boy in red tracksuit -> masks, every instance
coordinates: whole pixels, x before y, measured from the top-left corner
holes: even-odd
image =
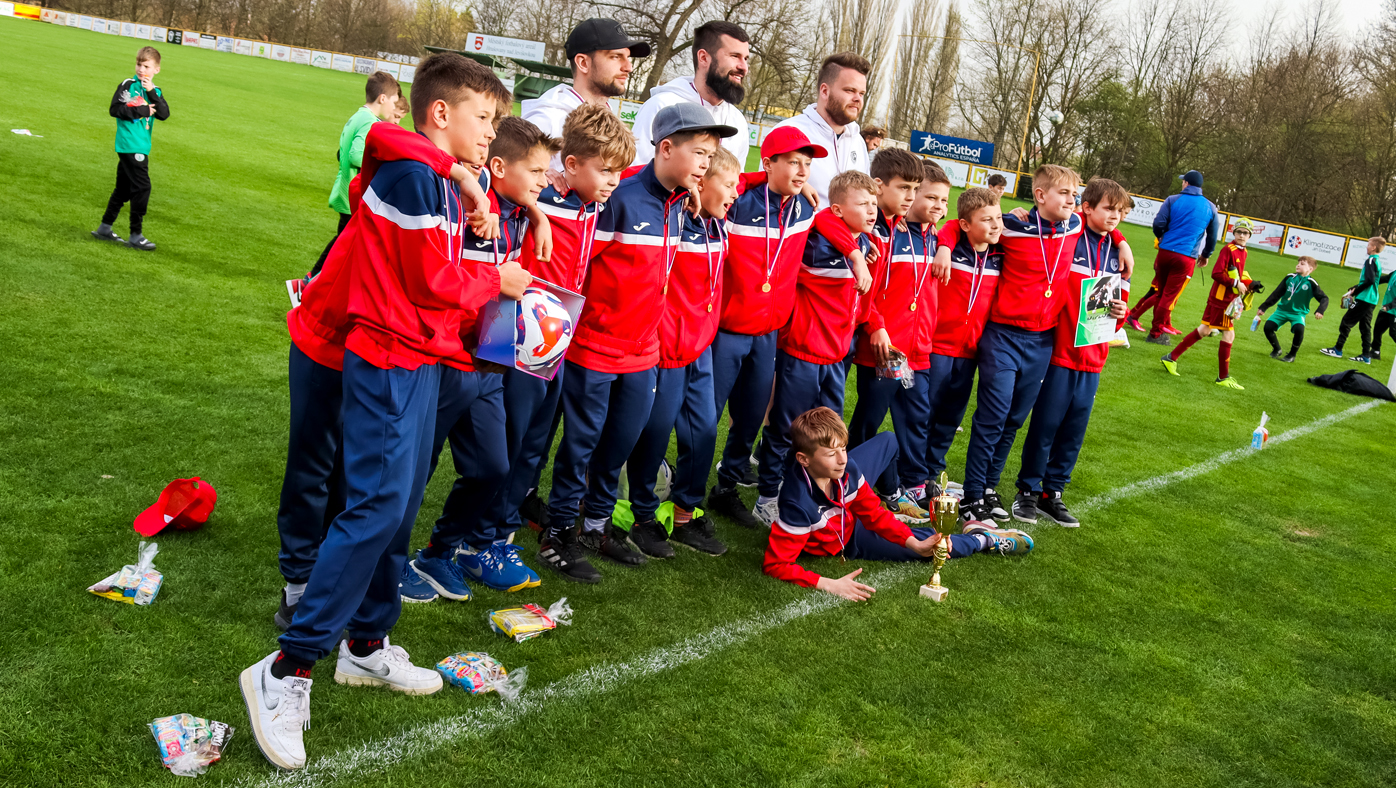
[[[1081,195],[1084,226],[1073,255],[1069,293],[1056,329],[1053,355],[1033,409],[1022,452],[1012,516],[1020,522],[1035,522],[1039,513],[1065,527],[1077,527],[1079,522],[1062,501],[1062,494],[1069,481],[1084,440],[1102,370],[1110,352],[1110,341],[1079,347],[1075,346],[1083,280],[1113,273],[1122,276],[1120,298],[1111,301],[1110,313],[1119,329],[1128,313],[1128,279],[1120,258],[1117,228],[1130,197],[1123,187],[1110,179],[1092,178]]]
[[[790,425],[793,458],[779,495],[779,512],[769,534],[763,565],[766,575],[804,587],[814,588],[854,601],[865,601],[876,589],[857,581],[861,568],[837,579],[824,577],[797,564],[802,555],[842,557],[855,560],[930,561],[941,539],[949,539],[950,559],[990,550],[1003,555],[1028,553],[1033,547],[1031,536],[1013,529],[999,530],[979,521],[966,524],[962,533],[940,534],[930,527],[910,528],[889,513],[871,487],[870,480],[896,459],[897,443],[891,434],[880,434],[853,450],[847,449],[848,433],[840,415],[821,406],[798,416]]]
[[[769,525],[778,515],[777,495],[784,476],[790,441],[789,426],[798,415],[821,405],[842,413],[846,383],[844,361],[867,296],[867,288],[854,271],[854,263],[818,231],[806,241],[790,322],[780,330],[776,363],[776,388],[761,446],[758,497],[752,516]],[[840,219],[856,236],[865,257],[872,247],[867,235],[875,226],[877,184],[867,175],[854,170],[837,175],[830,183],[830,208],[824,209]]]
[[[803,132],[791,126],[774,129],[762,143],[762,160],[767,182],[744,190],[727,214],[728,256],[724,265],[723,290],[718,333],[712,345],[715,411],[720,417],[725,407],[731,420],[715,486],[709,494],[708,508],[744,527],[755,528],[759,523],[739,497],[738,486],[747,484],[752,448],[761,429],[773,388],[778,331],[789,321],[795,300],[796,278],[815,212],[812,203],[803,196],[813,159],[827,156],[827,150],[810,142]]]
[[[332,651],[347,627],[349,636],[340,644],[335,676],[340,683],[389,687],[408,694],[429,694],[441,688],[439,674],[411,664],[406,652],[386,639],[400,612],[399,587],[412,528],[425,486],[439,383],[438,361],[461,352],[459,325],[463,310],[475,310],[500,293],[518,298],[531,277],[513,262],[497,268],[469,264],[460,259],[463,205],[453,184],[420,162],[394,162],[379,167],[363,193],[363,208],[355,213],[326,265],[342,254],[346,278],[342,408],[346,506],[326,535],[289,629],[280,639],[281,648],[242,672],[240,682],[256,743],[271,763],[289,771],[305,765],[303,731],[308,728],[312,665]],[[459,160],[477,160],[493,138],[492,118],[508,92],[490,70],[459,55],[444,52],[427,58],[416,71],[413,114],[422,135]]]
[[[720,138],[734,135],[737,130],[714,122],[706,109],[694,104],[680,104],[662,109],[655,117],[652,137],[657,140],[654,161],[616,188],[598,220],[582,314],[568,350],[562,397],[564,430],[553,468],[548,525],[539,542],[539,557],[546,567],[572,580],[596,584],[602,577],[581,552],[585,550],[629,566],[644,564],[644,556],[626,546],[627,536],[610,521],[617,497],[620,470],[629,457],[648,419],[654,398],[660,354],[658,328],[664,310],[655,308],[668,295],[669,281],[682,235],[684,205],[689,193],[703,176]],[[578,515],[585,494],[585,517]]]
[[[1235,336],[1233,315],[1227,313],[1233,301],[1247,292],[1253,280],[1245,270],[1247,251],[1246,245],[1252,233],[1252,226],[1248,219],[1237,220],[1231,243],[1226,244],[1218,255],[1211,274],[1213,284],[1209,290],[1201,325],[1187,336],[1170,352],[1161,357],[1162,364],[1170,374],[1177,376],[1177,362],[1184,353],[1197,342],[1215,332],[1220,332],[1221,340],[1218,351],[1219,370],[1216,385],[1237,390],[1244,389],[1229,373],[1230,355]]]
[[[717,414],[714,403],[711,346],[718,329],[722,299],[721,289],[727,238],[724,226],[728,210],[737,198],[740,165],[732,154],[719,146],[698,188],[699,216],[685,211],[683,236],[676,256],[660,329],[660,357],[654,401],[650,417],[627,464],[631,507],[635,522],[629,533],[631,542],[646,555],[657,558],[673,558],[669,532],[655,518],[660,503],[654,491],[656,477],[668,451],[670,433],[677,434],[677,463],[669,499],[673,505],[673,541],[712,556],[726,553],[726,546],[715,536],[713,524],[706,514],[695,519],[693,514],[703,500],[717,433]]]

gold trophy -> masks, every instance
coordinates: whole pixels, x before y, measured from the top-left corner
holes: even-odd
[[[946,473],[942,472],[939,479],[941,494],[932,499],[932,516],[935,529],[941,536],[932,558],[933,574],[928,583],[920,587],[919,594],[938,602],[944,601],[950,590],[940,585],[940,572],[949,555],[949,534],[959,527],[959,499],[949,494],[947,488],[948,479]]]

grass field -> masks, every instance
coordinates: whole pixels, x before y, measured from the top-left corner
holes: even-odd
[[[480,589],[473,603],[408,606],[393,636],[423,665],[458,650],[485,650],[530,672],[530,693],[515,707],[453,689],[420,699],[334,685],[330,664],[316,672],[309,769],[284,784],[361,786],[866,785],[945,786],[1387,786],[1396,781],[1396,683],[1392,489],[1396,489],[1396,409],[1308,385],[1305,377],[1350,367],[1317,354],[1336,333],[1337,304],[1291,366],[1272,361],[1262,336],[1241,331],[1232,364],[1245,392],[1215,388],[1215,340],[1184,357],[1181,379],[1165,375],[1150,344],[1113,352],[1069,499],[1084,506],[1083,529],[1033,528],[1038,549],[1022,561],[980,556],[948,565],[949,601],[937,606],[915,596],[922,568],[878,567],[875,599],[856,606],[763,577],[760,535],[719,524],[733,551],[719,560],[690,553],[631,572],[606,564],[604,584],[583,589],[546,575],[542,588],[512,596]],[[264,786],[275,777],[251,740],[235,676],[274,648],[277,593],[275,510],[284,461],[287,413],[284,279],[304,273],[334,229],[326,203],[339,128],[358,102],[363,78],[212,52],[168,47],[161,76],[173,116],[155,130],[148,234],[161,248],[151,255],[90,240],[114,179],[109,95],[132,70],[133,41],[0,17],[15,87],[0,114],[4,128],[28,128],[43,138],[0,137],[0,355],[5,377],[0,404],[0,784],[121,786],[166,781],[145,722],[182,711],[231,722],[240,734],[204,781]],[[169,479],[200,475],[218,487],[218,507],[207,529],[159,537],[165,586],[153,608],[135,609],[90,596],[83,589],[136,556],[131,522]],[[576,609],[575,625],[522,645],[490,634],[484,611],[523,601],[548,603],[566,594]],[[1263,409],[1275,435],[1339,414],[1322,427],[1253,454],[1223,454],[1244,446]],[[422,544],[451,481],[443,472],[430,485],[413,544]],[[1293,262],[1252,251],[1253,275],[1275,284]],[[1204,288],[1190,287],[1174,320],[1181,329],[1200,315]],[[1325,266],[1316,275],[1335,300],[1356,273]],[[1147,231],[1126,228],[1145,271],[1152,256]],[[1126,486],[1193,467],[1175,482]],[[827,575],[852,569],[828,559],[811,564]],[[952,476],[963,464],[963,439],[951,452]],[[1389,360],[1371,369],[1384,382]]]

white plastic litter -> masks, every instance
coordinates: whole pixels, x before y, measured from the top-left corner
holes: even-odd
[[[37,135],[33,134],[30,130],[26,129],[11,129],[12,133],[23,136],[29,136],[37,138],[42,138],[42,135]]]
[[[1263,411],[1259,424],[1253,432],[1251,442],[1251,448],[1258,450],[1263,448],[1269,437],[1269,433],[1266,427],[1268,420],[1268,414]]]

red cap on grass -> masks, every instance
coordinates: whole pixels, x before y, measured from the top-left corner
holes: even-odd
[[[156,503],[142,512],[134,521],[134,528],[142,536],[153,536],[170,524],[180,530],[193,530],[204,526],[214,508],[218,495],[211,484],[195,477],[191,479],[177,479],[168,484],[161,493]]]
[[[810,148],[814,150],[813,158],[825,158],[828,154],[827,149],[819,145],[812,143],[802,131],[792,126],[781,126],[773,129],[761,143],[761,158],[769,158],[805,148]]]

